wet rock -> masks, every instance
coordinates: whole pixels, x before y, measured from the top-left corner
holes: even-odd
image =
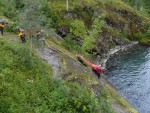
[[[55,33],[53,33],[53,36],[57,39],[61,41],[65,40],[59,35]]]
[[[128,13],[126,10],[122,9],[123,10],[118,10],[118,11],[121,16],[129,14]]]
[[[60,58],[57,54],[56,51],[55,51],[52,49],[47,47],[47,48],[44,49],[43,52],[37,49],[36,50],[39,55],[39,57],[40,55],[42,59],[48,62],[48,64],[50,64],[52,66],[53,70],[53,75],[56,76],[57,76],[57,75],[59,71],[59,66]]]
[[[69,31],[69,29],[67,27],[63,26],[57,29],[57,34],[61,36],[62,38],[66,37]]]

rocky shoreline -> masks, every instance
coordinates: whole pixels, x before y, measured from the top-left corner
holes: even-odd
[[[115,46],[115,48],[109,50],[109,52],[105,54],[100,57],[101,56],[97,56],[96,61],[97,63],[102,64],[100,65],[104,68],[106,68],[106,64],[109,59],[111,56],[112,55],[119,51],[122,51],[132,47],[137,44],[139,43],[136,41],[134,41],[129,44],[121,46],[117,45],[119,46]]]

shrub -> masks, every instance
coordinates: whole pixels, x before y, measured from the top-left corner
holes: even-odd
[[[97,108],[99,104],[98,99],[96,99],[94,95],[90,91],[85,88],[82,87],[76,83],[67,83],[62,80],[58,78],[56,79],[52,78],[52,72],[51,68],[33,53],[32,52],[32,57],[30,57],[29,52],[29,48],[28,48],[23,45],[17,45],[14,43],[10,43],[2,39],[0,39],[0,53],[1,51],[0,60],[0,78],[3,82],[0,82],[0,89],[1,93],[0,98],[1,103],[0,104],[1,113],[6,113],[19,112],[17,113],[26,112],[58,112],[58,113],[62,112],[66,113],[67,112],[69,113],[74,112],[79,113],[96,112]]]
[[[5,31],[10,32],[16,32],[16,28],[17,24],[15,23],[7,23],[9,24],[5,27]]]
[[[3,11],[4,16],[5,16],[12,19],[13,18],[15,17],[17,13],[16,12],[15,5],[13,1],[12,0],[10,1],[6,0],[5,2],[5,6],[8,6],[4,8]]]
[[[70,33],[74,35],[76,37],[80,37],[78,38],[85,39],[83,38],[87,35],[86,31],[86,28],[83,21],[79,20],[76,20],[71,23],[70,24]]]

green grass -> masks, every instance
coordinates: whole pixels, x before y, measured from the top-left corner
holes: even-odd
[[[98,107],[101,102],[101,101],[97,99],[93,93],[86,87],[84,87],[80,86],[77,82],[64,82],[63,80],[59,78],[55,79],[52,77],[52,70],[50,66],[39,58],[33,51],[32,56],[31,58],[30,54],[30,50],[26,45],[18,44],[15,42],[11,42],[7,41],[4,39],[0,38],[0,95],[0,107],[1,113],[20,113],[25,112],[34,113],[32,112],[41,113],[46,113],[55,112],[60,113],[64,112],[64,113],[68,112],[69,113],[74,112],[79,113],[77,112],[83,113],[92,112],[96,113],[100,111],[100,109],[104,111],[103,108]],[[110,108],[108,107],[107,109],[111,109],[111,106]],[[77,75],[80,76],[80,74]],[[108,112],[111,113],[113,112]]]
[[[121,106],[118,108],[122,108],[123,111],[124,109],[127,113],[127,111],[131,113],[139,113],[132,107],[131,106],[124,98],[123,98],[121,94],[117,93],[117,91],[109,85],[105,85],[107,86],[104,88],[104,95],[105,93],[104,97],[109,99],[110,103],[113,103],[110,105],[114,105]]]
[[[2,113],[31,112],[63,112],[95,112],[97,111],[103,113],[107,112],[112,113],[113,111],[110,105],[110,96],[115,99],[117,103],[125,108],[130,108],[130,106],[126,106],[125,102],[120,97],[116,98],[118,95],[113,90],[107,91],[103,94],[109,94],[104,97],[102,92],[100,99],[95,98],[95,96],[89,88],[89,82],[85,82],[86,86],[84,87],[79,86],[83,83],[83,79],[88,81],[88,78],[94,82],[98,82],[97,81],[87,77],[85,75],[71,70],[72,73],[68,73],[67,72],[68,76],[65,82],[64,81],[60,79],[53,79],[52,74],[52,69],[33,52],[31,58],[29,54],[31,50],[25,45],[14,43],[10,43],[3,39],[0,39],[0,103],[0,108]],[[88,37],[92,29],[93,19],[99,19],[96,17],[103,13],[108,17],[112,16],[111,21],[116,25],[112,29],[108,29],[110,36],[116,36],[120,38],[119,40],[128,40],[125,38],[130,33],[125,33],[123,34],[117,30],[119,23],[125,23],[128,28],[128,24],[132,23],[134,28],[134,22],[136,22],[136,17],[141,20],[142,18],[137,11],[134,10],[129,6],[124,3],[120,0],[97,0],[100,2],[96,2],[96,0],[75,0],[69,0],[69,12],[67,16],[66,9],[66,0],[46,0],[42,2],[43,0],[36,1],[37,4],[41,4],[42,8],[34,12],[39,14],[37,18],[45,16],[42,19],[44,26],[40,25],[40,28],[46,28],[44,24],[47,24],[52,28],[56,30],[60,27],[64,26],[70,28],[71,23],[73,23],[77,19],[82,21],[85,25],[85,29],[80,30],[77,28],[82,34],[76,33],[74,35],[69,32],[68,35],[69,39],[65,46],[60,42],[56,39],[48,39],[46,43],[53,48],[63,56],[68,56],[76,61],[77,61],[76,57],[72,53],[76,53],[84,51],[87,52],[84,50],[80,51],[81,47],[75,42],[71,40],[78,38],[82,38],[85,31]],[[5,30],[9,32],[14,32],[13,28],[20,23],[24,28],[23,23],[21,23],[22,15],[25,10],[22,8],[16,9],[12,9],[9,13],[9,8],[15,8],[15,5],[10,3],[2,3],[6,0],[2,0],[0,3],[1,6],[0,11],[0,15],[5,15],[15,22],[10,24]],[[113,16],[119,14],[119,10],[123,11],[124,10],[128,12],[128,14],[124,16],[120,16],[118,21],[118,16]],[[79,83],[72,83],[74,79],[75,73],[78,77]],[[115,46],[115,43],[102,42],[106,45],[111,45],[109,49]],[[128,30],[134,32],[138,30],[137,29],[123,29],[126,31]],[[65,49],[66,45],[70,49],[71,47],[70,53]],[[128,23],[127,17],[131,18],[131,22]],[[143,41],[145,44],[148,40],[143,39]],[[95,28],[97,28],[99,24],[95,24]],[[36,20],[37,14],[33,15]],[[35,23],[35,26],[41,23]],[[87,37],[87,46],[89,41]],[[94,35],[92,38],[97,39]],[[64,65],[68,65],[65,62]],[[111,12],[112,15],[108,14]],[[29,4],[34,6],[34,4]],[[66,82],[67,81],[72,81],[70,82]],[[67,66],[63,68],[67,68]]]
[[[140,39],[139,43],[143,45],[150,46],[150,38],[144,38]]]

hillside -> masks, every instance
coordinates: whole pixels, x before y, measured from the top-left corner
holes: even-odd
[[[79,63],[74,55],[66,50],[61,48],[54,43],[47,40],[47,46],[44,51],[42,55],[44,55],[43,59],[47,61],[51,60],[51,62],[47,62],[52,65],[55,72],[56,67],[59,67],[59,72],[56,71],[56,75],[52,78],[52,72],[51,67],[46,64],[47,63],[38,58],[34,52],[30,57],[30,49],[26,46],[29,44],[23,45],[17,43],[19,42],[11,42],[7,40],[0,38],[1,64],[1,68],[0,66],[1,72],[1,96],[0,101],[1,99],[1,105],[0,103],[2,113],[23,112],[62,112],[60,111],[67,112],[71,111],[78,112],[95,112],[106,113],[104,112],[110,113],[117,112],[130,113],[128,112],[136,113],[136,110],[133,109],[120,94],[119,95],[110,84],[102,77],[100,81],[96,77],[90,70],[84,67]],[[55,62],[59,62],[57,66],[51,64],[53,59],[55,57]],[[41,52],[37,49],[38,53]]]
[[[81,0],[83,1],[78,0],[74,1],[70,0],[69,3],[69,8],[66,12],[66,0],[48,0],[42,1],[19,0],[15,2],[11,1],[3,0],[0,3],[2,7],[0,9],[4,16],[8,17],[13,21],[6,30],[9,31],[15,31],[15,26],[18,25],[27,31],[28,27],[31,26],[34,32],[41,29],[45,30],[45,34],[50,38],[51,37],[58,38],[63,46],[70,51],[74,53],[81,53],[88,57],[92,54],[97,55],[101,55],[108,52],[110,48],[114,48],[117,45],[122,45],[129,44],[133,40],[137,40],[142,44],[149,45],[149,18],[143,16],[137,11],[132,8],[120,0],[110,1],[112,0],[101,1],[103,0],[93,0],[95,1],[87,0]],[[7,8],[5,7],[7,4]]]
[[[20,113],[25,112],[36,112],[40,113],[45,112],[79,112],[88,113],[86,112],[95,113],[137,113],[137,111],[130,105],[128,103],[106,79],[105,75],[99,80],[92,71],[91,69],[84,66],[76,59],[76,54],[82,54],[93,63],[97,56],[104,57],[110,49],[114,48],[116,45],[123,46],[129,44],[133,41],[137,41],[141,44],[150,46],[150,22],[149,18],[144,16],[139,12],[120,0],[92,0],[69,0],[69,5],[67,10],[66,7],[66,0],[15,0],[17,1],[9,0],[0,0],[0,18],[10,23],[4,28],[4,37],[0,37],[0,61],[0,70],[1,72],[0,77],[1,82],[0,89],[1,93],[0,100],[1,101],[0,110],[4,113],[9,113],[16,112]],[[32,29],[33,35],[40,30],[44,31],[43,36],[46,44],[39,43],[34,35],[32,41],[32,49],[31,46],[31,40],[29,37],[28,29],[29,25]],[[17,37],[16,25],[24,29],[26,33],[27,43],[25,44],[20,44],[20,40]]]

